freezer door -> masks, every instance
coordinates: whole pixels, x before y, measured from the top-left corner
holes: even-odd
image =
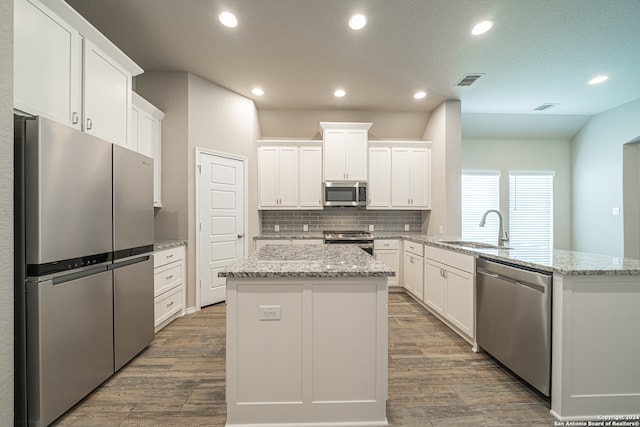
[[[26,264],[44,264],[112,251],[112,155],[110,143],[58,123],[40,117],[33,120],[26,120],[25,156],[26,234]]]
[[[27,383],[28,417],[30,426],[47,426],[113,374],[113,301],[111,272],[104,267],[101,272],[84,277],[74,274],[69,277],[27,284]]]
[[[153,256],[147,256],[125,261],[115,264],[113,271],[114,307],[114,338],[115,370],[118,370],[150,344],[154,337],[154,291]]]
[[[113,149],[113,184],[114,188],[113,203],[114,229],[114,250],[117,255],[118,251],[152,245],[154,240],[153,205],[153,159],[114,144]]]

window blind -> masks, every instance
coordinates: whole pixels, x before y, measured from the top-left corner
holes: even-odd
[[[545,246],[549,248],[553,248],[553,172],[527,172],[511,171],[509,178],[509,219],[510,245],[527,244]]]
[[[499,225],[497,215],[490,215],[487,219],[485,227],[478,227],[483,214],[490,209],[499,209],[499,187],[500,173],[496,171],[463,171],[461,182],[462,182],[461,195],[461,207],[462,213],[461,236],[463,240],[483,242],[492,242],[497,241]]]

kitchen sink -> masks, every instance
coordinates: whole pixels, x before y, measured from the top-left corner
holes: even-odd
[[[440,240],[439,242],[441,243],[458,246],[476,249],[511,249],[506,246],[500,246],[492,244],[480,242],[471,241],[453,240]]]

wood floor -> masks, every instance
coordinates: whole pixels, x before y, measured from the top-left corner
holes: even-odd
[[[390,426],[424,427],[435,426],[551,426],[554,419],[549,413],[549,401],[505,370],[487,355],[473,353],[469,345],[404,293],[391,293],[389,299],[389,399],[386,407]],[[225,305],[219,303],[178,319],[158,333],[149,348],[66,414],[55,425],[60,426],[100,426],[224,426],[226,419],[225,388]]]

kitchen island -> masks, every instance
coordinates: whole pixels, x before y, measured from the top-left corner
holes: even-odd
[[[229,267],[218,275],[227,278],[227,365],[226,372],[227,426],[386,426],[387,372],[387,277],[395,275],[391,269],[356,247],[345,245],[307,245],[283,246],[267,245],[249,257]]]

